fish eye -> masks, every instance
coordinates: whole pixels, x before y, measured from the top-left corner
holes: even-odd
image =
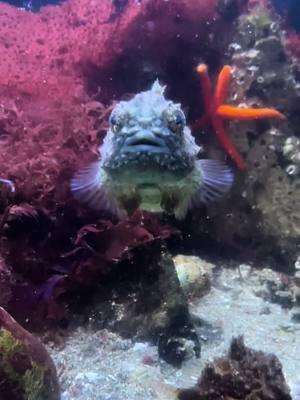
[[[174,119],[175,119],[175,123],[178,127],[180,126],[184,126],[185,124],[185,118],[183,113],[179,111],[180,112],[177,112]]]
[[[177,110],[173,113],[172,113],[168,121],[168,126],[171,131],[175,133],[175,132],[182,131],[183,127],[184,128],[186,121],[185,122],[185,117],[182,111],[181,110]]]
[[[117,133],[122,127],[123,126],[122,119],[122,118],[115,113],[113,112],[110,117],[109,119],[109,123],[112,131],[113,133]]]

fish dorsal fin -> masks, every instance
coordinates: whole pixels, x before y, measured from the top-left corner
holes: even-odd
[[[159,95],[163,96],[165,91],[166,86],[163,86],[160,84],[158,79],[156,79],[152,86],[151,91],[157,95]]]

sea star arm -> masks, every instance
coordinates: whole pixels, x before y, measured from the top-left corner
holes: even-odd
[[[230,84],[232,71],[230,66],[226,65],[222,68],[222,69],[218,77],[215,90],[214,97],[214,104],[215,108],[217,108],[222,105],[225,101],[226,97],[228,93]]]
[[[226,152],[229,156],[236,164],[239,169],[243,171],[246,167],[245,161],[243,159],[240,155],[237,149],[229,137],[222,123],[222,120],[216,116],[215,115],[212,119],[212,125],[215,131],[218,140],[225,150]]]
[[[225,98],[230,81],[231,71],[230,67],[226,66],[223,68],[218,80],[217,89],[213,98],[211,91],[211,84],[206,64],[201,64],[197,67],[197,71],[200,77],[205,109],[205,113],[203,119],[208,118],[214,130],[218,140],[232,160],[236,163],[239,169],[244,170],[245,168],[245,163],[239,154],[236,148],[230,139],[223,126],[222,121],[216,114],[216,105]]]
[[[209,78],[207,66],[204,64],[199,64],[197,68],[197,71],[200,77],[203,96],[204,106],[204,113],[193,125],[193,129],[200,129],[210,124],[211,116],[212,100],[213,102],[212,94],[212,90],[210,78]]]
[[[228,154],[241,170],[245,170],[245,163],[230,139],[222,123],[222,119],[237,120],[253,120],[274,117],[285,121],[286,118],[283,114],[276,110],[271,108],[241,108],[230,105],[223,104],[226,98],[229,88],[232,71],[229,65],[225,65],[219,74],[214,95],[212,95],[211,83],[208,73],[207,67],[205,64],[201,64],[197,67],[197,71],[200,77],[203,95],[205,110],[204,116],[193,125],[197,128],[207,122],[211,124],[220,143]]]
[[[278,118],[282,120],[286,120],[286,118],[283,114],[276,110],[271,108],[241,108],[233,106],[227,105],[220,105],[217,109],[216,113],[220,117],[224,119],[237,120],[250,120],[261,119],[271,117]]]
[[[210,78],[209,78],[207,66],[204,64],[199,64],[197,68],[197,71],[200,77],[203,96],[205,113],[206,115],[211,113],[212,103],[213,100],[212,95],[212,91]]]

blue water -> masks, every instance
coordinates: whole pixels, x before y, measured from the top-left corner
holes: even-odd
[[[274,6],[279,13],[282,13],[287,14],[288,22],[292,28],[300,32],[300,1],[298,0],[272,0]]]

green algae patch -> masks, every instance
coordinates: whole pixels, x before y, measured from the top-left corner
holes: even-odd
[[[45,367],[33,361],[26,346],[12,335],[9,331],[4,328],[0,328],[0,370],[9,384],[13,389],[14,394],[19,397],[28,400],[46,400],[49,398],[45,392]]]
[[[25,329],[7,313],[5,309],[0,306],[0,399],[23,400],[60,400],[60,389],[55,366],[49,354],[41,341]]]
[[[269,28],[273,21],[272,22],[272,17],[269,11],[263,7],[257,6],[253,8],[249,14],[242,15],[239,19],[239,29],[241,30],[253,28],[256,35],[258,34],[262,34],[263,30],[267,28]],[[249,32],[250,35],[253,32]]]
[[[45,374],[45,368],[37,363],[33,362],[31,365],[31,369],[27,370],[23,378],[23,387],[25,394],[25,400],[48,400],[49,397],[45,394],[44,382]]]
[[[2,353],[1,355],[3,360],[0,359],[0,363],[2,363],[5,359],[11,355],[16,353],[17,352],[25,352],[26,354],[26,349],[24,345],[11,334],[8,330],[4,328],[0,328],[0,346]]]
[[[1,354],[0,359],[0,368],[1,372],[6,378],[14,388],[14,392],[18,393],[22,392],[22,377],[16,370],[13,364],[17,364],[17,360],[19,357],[26,358],[26,352],[25,346],[12,335],[7,329],[1,328],[0,331],[0,350]]]

